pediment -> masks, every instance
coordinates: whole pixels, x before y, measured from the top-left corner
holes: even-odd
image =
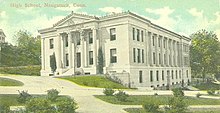
[[[91,20],[96,18],[95,17],[83,14],[72,13],[63,19],[59,21],[55,24],[54,25],[53,27],[59,27],[72,25],[84,22],[85,21]]]

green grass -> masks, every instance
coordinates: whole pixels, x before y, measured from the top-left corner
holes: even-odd
[[[19,95],[17,94],[0,94],[0,105],[4,105],[15,106],[22,106],[26,104],[19,103],[17,100],[17,99]],[[46,98],[46,95],[32,95],[32,97]],[[57,98],[70,98],[67,96],[61,95]]]
[[[146,113],[146,111],[142,108],[127,108],[123,110],[127,111],[129,113]],[[209,111],[195,111],[189,112],[191,111],[185,113],[219,113],[219,111],[215,110],[211,110]]]
[[[151,102],[159,103],[160,105],[164,105],[168,103],[168,99],[172,97],[171,95],[156,96],[152,95],[130,95],[128,98],[126,102],[124,102],[118,101],[116,97],[114,96],[113,96],[98,95],[94,96],[102,100],[113,104],[130,105],[143,105],[144,103]],[[214,99],[197,98],[195,97],[185,97],[185,101],[187,104],[188,105],[218,105],[220,104],[220,100]]]
[[[210,90],[211,89],[216,90],[220,90],[220,85],[219,84],[211,83],[201,83],[193,86],[197,88],[200,90]]]
[[[7,78],[4,78],[0,77],[0,86],[20,86],[24,85],[22,82],[15,80]]]
[[[85,86],[93,87],[104,88],[122,89],[126,89],[128,88],[124,86],[115,82],[109,80],[103,76],[79,76],[77,77],[63,77],[62,79],[68,80],[80,85]]]

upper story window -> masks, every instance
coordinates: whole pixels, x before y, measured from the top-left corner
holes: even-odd
[[[158,47],[162,46],[161,45],[161,37],[159,37],[158,40]]]
[[[155,45],[155,36],[152,36],[152,43],[154,47]]]
[[[136,62],[136,50],[137,49],[133,48],[133,61]]]
[[[75,36],[76,40],[77,45],[80,45],[80,33],[76,33],[76,38]]]
[[[110,31],[110,38],[111,42],[112,40],[116,40],[116,29],[115,28],[111,28]]]
[[[144,39],[144,33],[142,29],[141,34],[141,40],[143,43]]]
[[[117,63],[117,54],[116,56],[117,52],[116,49],[110,49],[110,63]]]
[[[142,49],[142,63],[144,63],[144,49]]]
[[[140,41],[140,31],[141,30],[137,29],[137,41]]]
[[[93,36],[92,32],[89,32],[88,36],[89,34],[89,44],[92,44],[93,42],[93,38],[92,34]]]
[[[164,38],[163,43],[164,48],[166,48],[166,38],[165,40]]]
[[[135,28],[132,29],[133,40],[135,40]]]
[[[65,47],[68,47],[68,36],[65,36]]]
[[[137,49],[138,53],[137,60],[139,64],[141,61],[141,53],[140,49]]]
[[[54,47],[54,40],[52,39],[49,40],[50,45],[50,49],[53,49]]]
[[[154,51],[153,54],[153,64],[156,64],[156,55]]]

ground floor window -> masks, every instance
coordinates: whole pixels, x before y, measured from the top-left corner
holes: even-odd
[[[150,80],[152,83],[153,79],[153,71],[150,71]]]
[[[77,58],[77,68],[81,67],[81,53],[79,51],[76,56]]]
[[[139,83],[142,83],[143,82],[142,77],[142,71],[139,71]]]

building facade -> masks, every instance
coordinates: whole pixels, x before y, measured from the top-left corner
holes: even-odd
[[[104,73],[120,79],[123,84],[132,87],[162,87],[174,85],[187,85],[191,80],[191,71],[189,61],[189,46],[190,38],[178,34],[152,23],[152,22],[138,15],[128,11],[128,12],[113,14],[101,17],[88,16],[88,15],[72,13],[49,28],[38,30],[42,37],[41,41],[42,63],[41,75],[44,76],[54,75],[50,67],[51,57],[54,53],[55,56],[57,69],[54,76],[69,75],[77,74],[74,72],[85,74],[98,74],[97,64],[98,66],[98,49],[101,48],[103,52],[104,62]]]
[[[3,31],[4,30],[0,29],[0,43],[5,43],[5,40],[6,36]]]

